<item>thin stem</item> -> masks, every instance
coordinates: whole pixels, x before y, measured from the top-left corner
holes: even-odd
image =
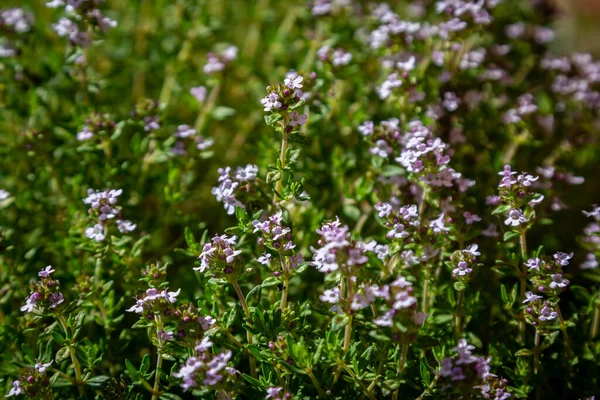
[[[520,283],[519,306],[522,305],[525,298],[526,287],[527,283],[527,268],[525,264],[526,263],[527,253],[526,230],[521,230],[519,238],[522,262],[522,269],[520,275]],[[524,310],[521,310],[519,317],[519,333],[520,343],[523,345],[525,341],[526,328]]]
[[[288,144],[288,136],[286,132],[285,134],[285,129],[287,125],[287,120],[285,117],[282,121],[282,132],[283,130],[282,137],[280,157],[280,165],[282,172],[285,167],[286,163],[286,156]],[[277,193],[282,193],[283,183],[283,172],[276,184],[276,189],[275,187],[276,192],[274,195],[273,202],[275,202],[279,199]]]
[[[397,371],[399,376],[403,372],[405,367],[408,353],[408,343],[406,342],[406,338],[403,334],[402,339],[402,343],[400,360]],[[392,398],[392,400],[397,400],[399,395],[399,388],[394,391]]]
[[[282,267],[283,279],[283,287],[281,301],[280,306],[282,313],[287,307],[288,292],[289,280],[289,276],[286,261],[287,259],[280,255],[280,262]]]
[[[361,387],[363,391],[363,392],[369,399],[376,400],[376,398],[369,390],[364,384],[354,373],[348,365],[347,365],[342,361],[339,362],[342,368],[350,375],[352,379],[358,383]]]
[[[408,354],[408,351],[409,347],[405,337],[403,336],[402,342],[401,355],[400,361],[398,369],[398,374],[402,374],[406,365],[407,358]]]
[[[236,280],[232,280],[231,283],[234,288],[236,292],[248,319],[251,320],[251,315],[243,293]],[[256,361],[250,351],[246,347],[246,353],[249,358],[250,370],[252,377],[256,378]],[[252,334],[248,331],[246,331],[248,345],[251,345],[253,343],[253,339]]]
[[[352,326],[353,318],[352,314],[349,314],[349,318],[348,323],[345,328],[344,343],[343,352],[347,352],[350,346],[351,339],[352,335]],[[352,302],[353,296],[353,286],[351,281],[348,277],[347,288],[347,299]]]
[[[226,335],[233,345],[234,344],[236,347],[241,348],[244,346],[228,331],[228,330],[222,327],[222,332]]]
[[[567,326],[565,322],[559,305],[557,304],[555,308],[556,312],[557,312],[560,323],[560,329],[561,329],[567,350],[569,371],[573,373],[570,361],[574,358],[573,351],[571,345],[570,338],[567,331]]]
[[[461,336],[462,330],[462,319],[461,321],[462,313],[462,307],[464,299],[464,290],[462,290],[459,295],[457,303],[457,308],[455,316],[455,340],[457,344]]]
[[[84,392],[84,388],[81,385],[82,382],[81,377],[81,367],[77,357],[75,349],[72,345],[72,343],[69,343],[69,347],[70,355],[74,370],[75,374],[75,383],[78,388],[80,396],[83,396]],[[64,315],[61,314],[57,316],[62,327],[65,332],[66,336],[69,336],[68,325]]]
[[[539,367],[540,346],[540,335],[538,330],[536,329],[535,337],[534,342],[534,373],[537,374]]]
[[[155,374],[155,378],[154,385],[152,393],[152,400],[154,400],[158,399],[160,392],[159,393],[160,373],[160,368],[161,370],[163,360],[162,355],[159,348],[159,350],[157,353],[157,360]]]
[[[220,91],[221,84],[218,83],[214,86],[209,95],[207,100],[204,105],[195,122],[194,129],[199,133],[200,133],[204,125],[206,119],[208,115],[212,110],[216,101],[218,95]]]
[[[317,389],[318,392],[320,397],[324,397],[326,394],[325,392],[311,370],[310,369],[306,371],[316,389]]]
[[[352,326],[353,318],[352,314],[348,314],[349,319],[347,324],[345,327],[344,337],[343,352],[347,352],[350,346],[351,339],[352,335]],[[345,300],[352,299],[353,294],[352,283],[350,279],[342,278],[341,283],[341,291],[342,296],[345,296]],[[341,373],[341,369],[339,365],[334,375],[333,385],[335,385]]]
[[[594,309],[592,319],[591,328],[589,337],[591,340],[595,338],[597,336],[599,328],[600,322],[600,305],[596,301],[594,304]]]
[[[233,280],[229,283],[231,283],[239,299],[248,319],[251,319],[251,316],[250,311],[246,302],[245,297],[239,285],[236,280]]]
[[[428,283],[429,279],[427,271],[427,267],[425,267],[424,276],[423,290],[422,295],[421,306],[421,310],[423,313],[427,313],[428,307]]]
[[[436,385],[440,377],[439,373],[436,373],[435,377],[431,383],[425,390],[416,400],[422,400],[425,396],[429,395]]]

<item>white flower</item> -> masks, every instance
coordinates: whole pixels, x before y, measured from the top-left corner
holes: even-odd
[[[518,226],[522,224],[527,222],[528,220],[523,214],[521,210],[515,209],[513,209],[509,211],[507,219],[504,221],[506,225],[513,226]]]
[[[50,265],[48,266],[47,266],[39,272],[38,271],[38,276],[41,277],[49,277],[51,273],[55,272],[55,271]]]
[[[400,291],[402,292],[398,292],[395,296],[395,301],[393,305],[394,310],[399,310],[405,308],[407,308],[413,305],[417,302],[416,298],[411,296],[408,292],[404,291]]]
[[[283,104],[279,101],[279,97],[277,93],[270,93],[260,101],[264,108],[264,111],[269,112],[273,109],[279,109],[282,105]]]
[[[478,250],[478,245],[476,244],[472,244],[472,245],[467,248],[468,249],[463,250],[463,252],[468,253],[474,256],[478,256],[482,254],[476,250]]]
[[[339,301],[340,295],[340,288],[338,287],[334,287],[333,289],[329,289],[324,291],[322,295],[319,296],[319,298],[322,302],[335,304]]]
[[[9,392],[6,396],[7,397],[20,395],[25,392],[23,390],[23,389],[20,385],[20,381],[16,380],[12,382],[12,386],[13,386]]]
[[[258,262],[263,265],[269,266],[271,262],[271,257],[272,257],[270,253],[265,253],[257,259],[255,260]]]
[[[291,89],[298,89],[303,87],[302,83],[303,79],[302,75],[298,75],[294,77],[285,78],[284,82],[285,86],[286,86]]]
[[[554,319],[558,316],[557,312],[552,310],[551,308],[546,305],[541,309],[539,319],[541,321],[550,321]]]
[[[137,225],[128,220],[122,220],[118,219],[116,222],[118,230],[122,233],[126,233],[134,231],[136,229]]]
[[[309,117],[305,114],[300,114],[296,111],[292,111],[290,115],[290,126],[295,127],[293,126],[298,126],[303,125],[307,122],[308,118]]]
[[[530,291],[525,293],[526,299],[522,302],[524,303],[528,303],[542,298],[542,296],[536,295]]]
[[[92,227],[90,227],[86,228],[85,232],[85,236],[89,238],[100,242],[104,240],[105,239],[104,230],[103,226],[99,224],[96,224]]]
[[[569,280],[563,278],[562,274],[553,274],[551,275],[552,281],[549,286],[553,289],[560,288],[564,288],[568,286],[570,282]]]
[[[51,363],[44,364],[40,362],[36,363],[34,367],[36,369],[41,373],[45,373],[47,369],[52,363],[53,361],[49,362]]]

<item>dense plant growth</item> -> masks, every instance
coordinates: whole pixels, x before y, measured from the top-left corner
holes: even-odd
[[[298,399],[424,399],[590,399],[600,393],[600,268],[600,191],[600,63],[587,53],[564,54],[553,49],[555,8],[545,2],[513,0],[378,2],[347,0],[281,1],[54,0],[3,2],[0,17],[0,383],[6,395],[37,399],[177,399],[181,398]]]

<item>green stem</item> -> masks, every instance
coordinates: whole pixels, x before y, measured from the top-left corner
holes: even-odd
[[[251,321],[251,315],[243,293],[236,280],[232,280],[231,283],[235,290],[244,310],[248,320]],[[249,358],[250,370],[252,377],[256,378],[256,361],[252,355],[246,347],[246,353]],[[248,331],[246,331],[248,345],[251,345],[253,343],[253,339],[252,334]]]
[[[282,313],[287,307],[288,291],[289,281],[289,277],[286,260],[283,256],[280,255],[280,261],[282,269],[283,277],[283,287],[281,301],[280,306]]]
[[[378,400],[376,398],[369,390],[364,384],[355,374],[348,365],[347,365],[342,361],[340,361],[340,364],[343,369],[349,374],[352,379],[360,385],[362,389],[364,394],[370,399],[374,400]]]
[[[457,304],[457,308],[455,316],[455,341],[457,344],[461,336],[462,330],[462,319],[461,321],[462,313],[462,307],[464,299],[464,290],[462,290],[459,295]]]
[[[423,313],[427,313],[428,307],[428,283],[429,279],[427,269],[427,267],[425,267],[424,274],[424,279],[422,295],[421,306],[421,310]]]
[[[589,336],[590,340],[592,340],[597,336],[599,328],[600,322],[600,305],[597,299],[594,304],[594,309],[592,318],[590,334]]]
[[[352,335],[352,329],[353,315],[349,313],[349,319],[347,324],[345,328],[344,342],[343,351],[347,352],[350,346],[351,339]],[[351,302],[353,298],[353,287],[352,282],[349,277],[347,280],[347,299]]]
[[[157,361],[156,365],[155,376],[154,385],[152,393],[152,400],[157,400],[160,394],[159,390],[160,378],[160,368],[161,370],[163,360],[162,355],[160,349],[159,349],[157,353]]]
[[[402,335],[402,342],[400,360],[398,367],[398,375],[401,375],[404,370],[406,363],[408,352],[408,342],[407,344],[405,335]],[[397,400],[399,395],[399,389],[400,388],[396,389],[392,396],[392,400]]]
[[[273,200],[274,203],[278,201],[278,197],[277,193],[282,194],[283,184],[283,170],[286,164],[286,156],[288,145],[288,136],[285,130],[287,126],[287,116],[282,121],[282,137],[280,157],[280,168],[282,172],[279,180],[277,181],[275,190],[277,191],[274,195]]]
[[[570,338],[567,331],[567,326],[565,322],[560,308],[558,303],[555,308],[556,312],[557,312],[560,323],[560,328],[562,332],[565,343],[567,349],[568,363],[569,370],[571,374],[573,373],[572,369],[571,362],[574,358],[574,354],[571,345]]]
[[[245,297],[239,285],[236,280],[232,280],[231,283],[241,303],[243,309],[246,315],[249,320],[251,319],[251,314],[248,306],[246,302]]]
[[[522,269],[520,275],[520,286],[519,303],[519,307],[521,307],[525,298],[526,287],[527,283],[527,268],[525,264],[527,260],[527,249],[526,234],[526,230],[522,230],[520,233],[520,246],[522,262]],[[521,310],[519,317],[519,336],[521,345],[525,344],[525,338],[526,330],[524,310]]]
[[[534,373],[537,374],[539,367],[540,346],[540,335],[538,330],[536,329],[535,337],[534,342]]]
[[[307,370],[307,373],[318,392],[320,397],[325,397],[326,394],[318,381],[311,370],[309,370],[311,369]]]
[[[81,367],[77,357],[75,349],[72,345],[72,343],[69,343],[69,347],[70,355],[73,367],[75,374],[75,384],[78,388],[79,393],[81,398],[84,393],[84,388],[81,386],[82,382],[81,375],[82,377],[81,371]],[[69,335],[68,325],[64,315],[60,314],[58,317],[60,324],[61,324],[67,338]]]
[[[207,100],[203,106],[202,109],[197,118],[194,125],[194,129],[199,133],[201,132],[207,117],[214,107],[215,103],[221,87],[221,83],[219,82],[214,86],[209,95]]]
[[[440,377],[439,373],[437,373],[436,372],[435,377],[431,383],[425,390],[416,400],[422,400],[425,396],[429,395],[436,385]]]

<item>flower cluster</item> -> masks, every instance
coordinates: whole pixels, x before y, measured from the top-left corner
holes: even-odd
[[[303,256],[295,250],[296,246],[292,240],[291,229],[284,224],[283,217],[283,213],[280,209],[278,212],[263,220],[253,220],[252,225],[254,228],[253,232],[260,235],[257,243],[266,247],[277,254],[283,263],[284,261],[283,257],[289,260],[291,268],[295,269],[303,260]],[[273,259],[272,253],[266,252],[257,259],[260,264],[272,267]],[[279,267],[273,267],[276,269],[275,274],[277,276],[283,271],[279,271]],[[275,262],[275,265],[279,265],[279,262]]]
[[[85,124],[81,130],[77,133],[76,138],[79,141],[86,141],[90,140],[96,136],[101,135],[106,137],[110,137],[116,125],[115,121],[111,119],[110,115],[96,113],[92,113],[85,121]]]
[[[319,272],[328,273],[340,270],[343,275],[351,275],[355,273],[357,269],[366,264],[370,260],[365,253],[372,253],[381,258],[387,257],[387,247],[378,244],[374,241],[367,243],[360,241],[351,240],[348,225],[342,225],[338,217],[336,220],[324,223],[321,228],[316,231],[321,237],[318,242],[321,247],[317,248],[311,247],[313,254],[313,260],[310,264],[316,267]]]
[[[206,150],[214,144],[214,140],[211,138],[205,138],[204,136],[197,134],[196,130],[191,127],[187,125],[179,125],[176,132],[174,136],[177,140],[174,147],[171,150],[172,153],[178,156],[183,156],[187,154],[186,148],[188,143],[193,143],[194,147],[201,152]]]
[[[13,8],[9,9],[0,10],[0,31],[13,32],[19,34],[25,33],[31,30],[31,26],[33,21],[33,17],[31,14],[20,8]]]
[[[63,8],[68,17],[63,17],[56,23],[52,26],[59,36],[66,37],[72,45],[84,48],[89,47],[92,42],[94,32],[98,31],[105,34],[112,28],[117,27],[117,22],[103,14],[98,7],[102,0],[52,0],[46,3],[46,6],[50,8]]]
[[[240,266],[238,262],[238,257],[242,250],[235,250],[234,246],[237,240],[236,236],[229,237],[228,235],[224,234],[220,236],[216,235],[208,242],[203,247],[202,252],[198,257],[201,264],[193,269],[197,271],[204,272],[208,269],[215,276],[230,276],[239,273]]]
[[[589,223],[584,230],[584,236],[581,240],[583,247],[588,251],[585,262],[581,264],[581,268],[586,269],[594,269],[598,267],[598,258],[600,255],[600,206],[595,206],[591,212],[583,211],[585,216],[593,218],[593,222]]]
[[[210,75],[220,71],[224,70],[227,64],[236,59],[238,54],[238,48],[235,46],[230,46],[218,54],[212,53],[207,54],[207,62],[204,66],[203,69],[206,74]]]
[[[39,272],[38,275],[41,279],[31,284],[31,293],[26,299],[25,305],[21,306],[20,310],[24,312],[39,312],[41,313],[48,309],[52,311],[64,303],[65,299],[60,289],[60,282],[52,278],[51,274],[56,271],[50,266],[47,266]]]
[[[182,379],[181,387],[186,391],[199,386],[206,386],[214,388],[221,383],[235,379],[235,375],[240,373],[236,370],[228,366],[232,353],[230,350],[212,355],[209,351],[213,344],[208,338],[204,338],[195,348],[196,355],[192,356],[187,359],[185,364],[180,367],[179,371],[173,373],[174,378]]]
[[[525,300],[522,301],[526,306],[526,320],[540,331],[543,332],[545,327],[551,324],[558,317],[557,305],[559,301],[558,295],[565,290],[571,282],[564,277],[563,267],[568,266],[573,254],[559,252],[554,254],[551,260],[538,257],[529,259],[525,264],[528,270],[529,279],[535,289],[535,292],[527,292]]]
[[[477,256],[482,255],[478,250],[478,245],[474,244],[463,250],[458,250],[453,253],[448,264],[452,273],[452,277],[456,280],[455,287],[458,290],[464,290],[469,282],[470,282],[473,275],[473,268],[476,268],[482,265],[477,262]]]
[[[352,61],[352,54],[341,49],[342,48],[334,49],[329,46],[323,46],[317,51],[317,55],[323,63],[330,63],[334,67],[339,67],[347,65]]]
[[[403,206],[398,208],[389,203],[385,202],[375,205],[375,209],[378,213],[378,217],[382,220],[387,228],[390,229],[386,235],[386,237],[392,241],[402,241],[406,243],[414,240],[415,234],[418,233],[420,226],[420,222],[418,216],[418,210],[416,205]]]
[[[149,319],[154,318],[154,314],[163,314],[166,308],[169,308],[171,304],[175,303],[180,292],[180,289],[175,292],[169,292],[168,289],[159,290],[155,288],[150,288],[145,291],[145,296],[136,298],[136,304],[127,310],[129,312],[134,312],[140,314],[147,314]]]
[[[505,224],[515,230],[521,230],[526,228],[535,218],[535,214],[534,207],[544,199],[543,195],[530,191],[533,184],[540,177],[531,175],[525,172],[518,173],[512,170],[510,165],[505,165],[504,170],[498,173],[502,178],[498,185],[499,191],[499,198],[489,199],[490,204],[502,202],[503,205],[497,208],[497,212],[506,212]]]
[[[12,387],[6,396],[6,397],[17,396],[27,396],[27,398],[52,398],[52,391],[50,385],[50,378],[45,374],[53,362],[45,363],[39,361],[35,363],[34,367],[28,367],[21,370],[19,375],[19,379],[12,381]]]
[[[222,203],[228,214],[234,214],[236,207],[245,209],[247,204],[251,202],[256,195],[260,192],[257,181],[258,167],[255,165],[249,164],[244,167],[239,167],[234,171],[229,167],[223,168],[219,168],[218,186],[213,187],[211,192],[215,197],[218,202]]]
[[[382,303],[374,306],[381,314],[374,319],[373,323],[381,328],[390,328],[392,332],[392,336],[397,340],[401,335],[410,334],[414,334],[423,324],[427,316],[426,314],[417,310],[417,300],[414,296],[413,284],[404,277],[400,275],[391,283],[380,286],[376,285],[372,285],[362,293],[357,294],[352,304],[354,310],[357,306],[362,305],[372,296],[374,298],[368,303],[374,303],[376,299],[381,299]]]
[[[459,393],[466,397],[470,397],[477,396],[486,399],[502,400],[510,398],[511,394],[508,389],[506,380],[498,377],[490,372],[490,357],[486,358],[474,355],[472,352],[476,347],[468,344],[465,339],[460,339],[457,346],[452,349],[457,355],[443,359],[439,374],[451,390]]]
[[[161,109],[158,101],[150,99],[141,99],[135,106],[134,110],[132,110],[131,115],[144,129],[144,131],[150,133],[159,130],[161,127],[161,120],[159,114]]]
[[[597,89],[597,84],[600,79],[600,63],[592,58],[591,54],[579,53],[573,53],[570,58],[564,57],[556,57],[548,55],[541,62],[541,67],[549,71],[554,77],[551,89],[562,100],[557,104],[559,111],[566,108],[567,103],[582,104],[586,109],[596,110],[600,109],[600,93]]]
[[[84,204],[90,205],[88,212],[89,217],[96,222],[92,227],[85,228],[85,236],[98,242],[104,241],[108,234],[110,226],[114,223],[121,234],[126,234],[135,230],[137,226],[130,221],[121,218],[121,208],[117,204],[118,198],[122,193],[122,189],[114,190],[100,190],[88,189],[87,197],[83,199]]]
[[[260,102],[264,108],[264,111],[270,113],[270,120],[272,124],[280,119],[283,121],[282,126],[285,132],[289,132],[306,123],[308,119],[308,115],[299,113],[294,110],[304,104],[301,100],[304,93],[300,90],[303,86],[303,76],[295,74],[291,74],[290,76],[285,78],[284,82],[266,88],[267,94]]]

